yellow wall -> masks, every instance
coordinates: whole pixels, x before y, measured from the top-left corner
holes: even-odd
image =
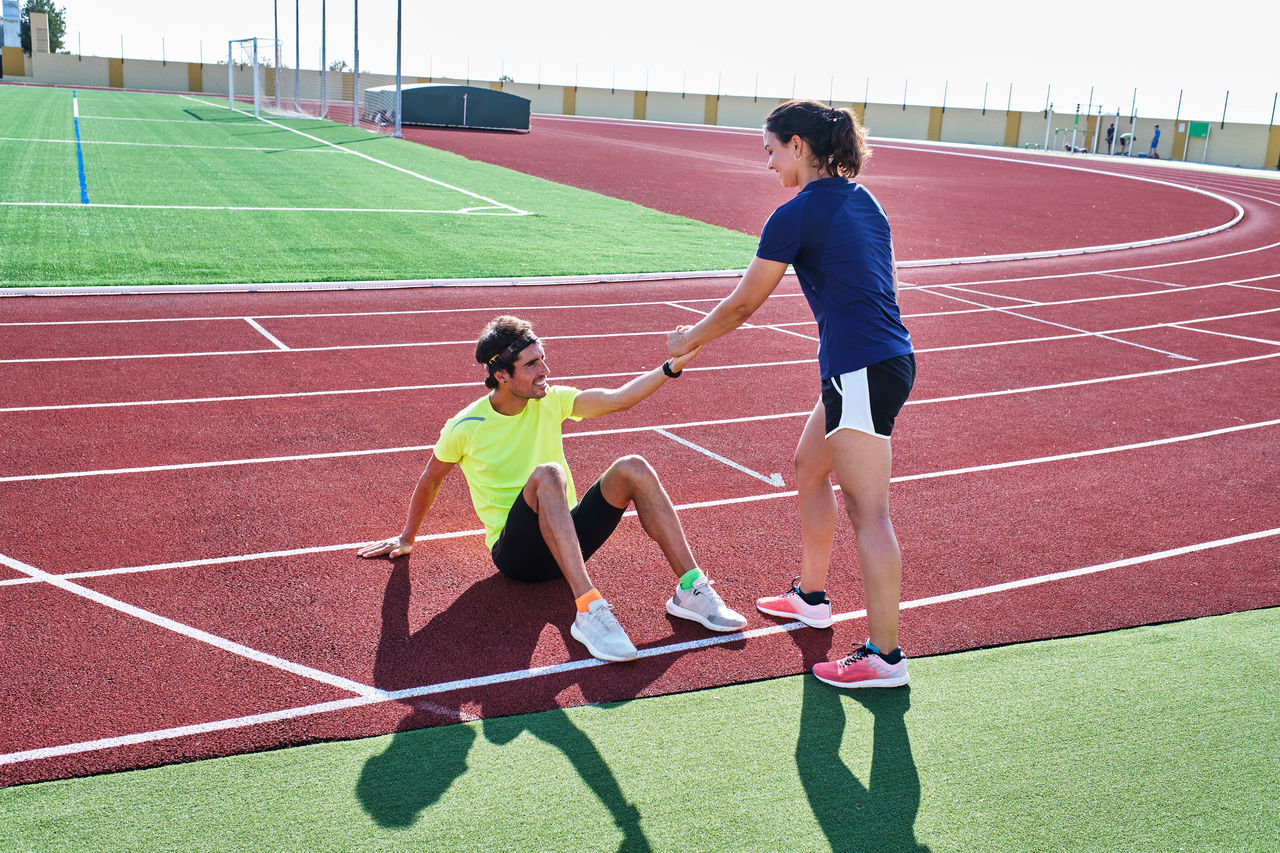
[[[0,58],[3,63],[3,72],[6,77],[27,76],[25,55],[20,46],[4,46]]]
[[[933,141],[940,141],[941,137],[943,116],[943,108],[934,106],[930,108],[927,139]]]
[[[1017,147],[1020,135],[1022,114],[1021,112],[1008,112],[1006,118],[1004,141],[1004,145],[1008,147]]]
[[[1280,169],[1280,126],[1271,126],[1267,147],[1267,152],[1265,156],[1264,168],[1271,169]]]
[[[633,118],[637,120],[644,120],[646,116],[647,100],[647,93],[642,91],[636,91],[634,94],[634,113]]]
[[[124,88],[124,84],[123,59],[111,58],[108,63],[109,86],[112,88]]]
[[[719,97],[715,96],[707,95],[704,111],[704,124],[709,125],[715,125],[717,122],[717,112]]]
[[[563,94],[563,115],[571,116],[576,114],[576,87],[565,87]]]
[[[199,63],[188,63],[188,90],[194,93],[203,93],[203,66]]]

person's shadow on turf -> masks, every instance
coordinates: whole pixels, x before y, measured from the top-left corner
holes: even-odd
[[[811,674],[805,674],[800,729],[795,751],[799,776],[815,817],[834,851],[908,851],[926,853],[930,849],[916,841],[914,827],[920,804],[920,783],[904,718],[910,706],[910,687],[843,691],[824,684]],[[846,765],[840,754],[849,709],[869,711],[873,718],[873,742],[869,778],[864,785]],[[858,713],[858,724],[865,719]]]
[[[594,744],[556,704],[557,694],[577,685],[590,702],[594,679],[573,671],[521,679],[515,689],[480,685],[401,700],[412,708],[385,751],[370,758],[363,767],[355,791],[366,811],[380,827],[405,828],[414,825],[422,811],[435,804],[467,769],[467,755],[477,736],[476,725],[441,725],[441,717],[462,721],[484,718],[480,729],[491,743],[506,745],[525,731],[560,750],[613,817],[624,838],[619,850],[642,851],[651,848],[640,826],[640,811],[627,801],[609,765]],[[374,684],[388,692],[528,668],[543,630],[564,620],[565,591],[559,582],[530,585],[518,584],[496,573],[470,586],[448,607],[416,632],[409,633],[410,576],[408,558],[394,559],[382,606],[382,630],[374,668]],[[609,669],[610,690],[635,696],[669,666],[671,656],[662,655]],[[522,802],[510,801],[512,812],[528,807]],[[560,629],[571,649],[567,622]],[[531,714],[522,712],[541,707],[553,709]]]

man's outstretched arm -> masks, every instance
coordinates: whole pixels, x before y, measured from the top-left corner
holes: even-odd
[[[573,415],[582,418],[593,418],[613,412],[625,410],[644,400],[670,379],[661,366],[615,389],[590,389],[580,392],[574,400]],[[695,348],[689,352],[669,360],[668,364],[672,373],[679,373],[701,348]]]
[[[369,558],[387,555],[393,558],[408,554],[412,551],[415,538],[435,499],[442,483],[458,463],[447,463],[440,460],[433,454],[414,488],[404,529],[399,536],[364,546],[357,552],[360,557]]]

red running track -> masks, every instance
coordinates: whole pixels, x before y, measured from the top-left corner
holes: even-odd
[[[748,635],[720,638],[664,614],[673,578],[632,517],[592,561],[592,574],[647,657],[628,665],[597,665],[567,633],[572,608],[565,585],[515,586],[492,572],[460,476],[448,481],[411,561],[359,561],[354,545],[399,530],[409,490],[443,419],[482,392],[470,356],[474,332],[491,314],[514,309],[537,322],[561,382],[613,385],[661,360],[664,331],[714,304],[734,282],[713,279],[543,288],[0,300],[0,413],[5,451],[0,486],[0,658],[6,671],[0,781],[10,784],[684,690],[799,672],[864,635],[852,535],[841,528],[830,589],[841,619],[832,631],[801,630],[753,612],[753,598],[785,587],[799,558],[789,456],[816,391],[812,318],[790,278],[747,328],[708,349],[683,377],[632,411],[570,426],[565,448],[581,489],[622,452],[644,453],[677,501],[690,542],[726,599],[749,616]],[[903,270],[901,302],[919,352],[920,379],[895,436],[894,520],[905,554],[903,637],[911,655],[926,655],[1280,604],[1278,441],[1280,437],[1280,185],[1260,177],[1203,173],[1090,158],[1010,155],[880,145],[866,179],[887,203],[904,260],[1140,241],[1214,227],[1245,211],[1235,227],[1197,239],[1092,255]],[[465,153],[753,232],[780,198],[750,136],[636,124],[539,120],[529,136],[439,134]],[[289,349],[281,350],[244,318],[249,317]]]

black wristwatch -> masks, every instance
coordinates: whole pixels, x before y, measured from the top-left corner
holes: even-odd
[[[662,370],[667,377],[676,378],[680,376],[683,371],[671,371],[670,362],[668,361],[662,365]]]

